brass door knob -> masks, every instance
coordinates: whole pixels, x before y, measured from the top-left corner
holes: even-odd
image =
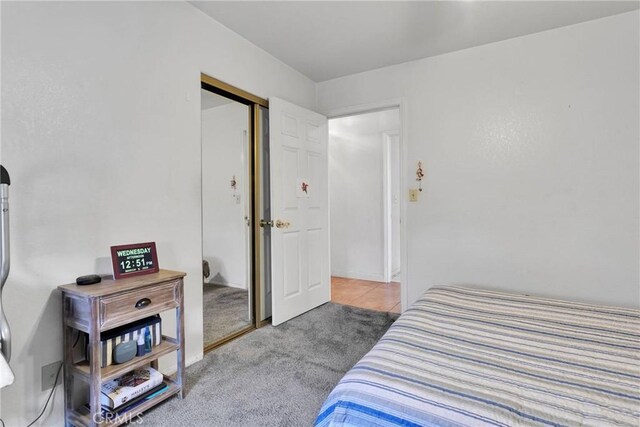
[[[291,223],[280,220],[276,220],[275,224],[276,228],[287,228],[291,225],[289,224]]]

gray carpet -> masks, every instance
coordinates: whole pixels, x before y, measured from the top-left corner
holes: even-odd
[[[142,421],[145,426],[240,426],[247,427],[270,426],[311,426],[325,398],[342,377],[362,356],[368,352],[393,322],[397,315],[328,303],[277,327],[267,326],[250,333],[207,354],[204,360],[187,368],[187,393],[184,400],[173,398],[146,413]]]
[[[203,286],[203,306],[204,340],[205,345],[216,341],[242,329],[251,324],[248,314],[248,291],[226,286],[205,283]]]

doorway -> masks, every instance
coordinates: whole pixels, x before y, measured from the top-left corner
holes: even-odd
[[[255,263],[260,256],[254,219],[258,185],[255,172],[257,165],[255,154],[260,141],[256,129],[257,120],[266,101],[205,75],[201,75],[201,122],[202,262],[203,328],[203,347],[205,352],[254,329],[257,322],[256,303],[259,299],[256,276],[260,273]]]
[[[330,197],[332,302],[368,309],[399,313],[401,309],[400,287],[401,277],[401,152],[400,111],[398,107],[334,118],[329,120],[329,177]]]
[[[203,74],[201,80],[203,99],[212,94],[222,97],[210,103],[211,109],[237,109],[237,118],[244,114],[246,127],[236,127],[234,135],[242,134],[239,152],[238,144],[222,141],[235,148],[234,154],[225,160],[214,144],[212,150],[224,166],[220,166],[218,172],[226,171],[226,176],[214,178],[217,191],[236,205],[235,219],[242,212],[243,227],[233,240],[245,244],[244,260],[247,288],[230,281],[217,257],[206,253],[208,229],[215,229],[221,221],[203,212],[203,287],[213,285],[222,290],[239,294],[245,292],[247,310],[235,310],[249,314],[239,316],[244,329],[233,332],[236,327],[225,330],[225,336],[203,346],[205,352],[269,322],[275,326],[331,300],[332,294],[331,265],[339,256],[339,246],[329,244],[329,193],[340,194],[336,189],[361,181],[377,183],[377,189],[359,189],[348,201],[359,197],[365,201],[376,200],[376,204],[347,229],[358,230],[374,217],[379,221],[378,227],[366,229],[368,234],[380,236],[384,246],[375,256],[382,272],[375,276],[351,275],[349,266],[344,273],[334,271],[333,296],[348,292],[350,297],[364,297],[338,302],[381,311],[400,311],[400,285],[403,271],[397,269],[397,248],[393,244],[399,240],[392,234],[403,227],[388,221],[404,216],[394,214],[394,204],[402,206],[402,198],[397,189],[403,186],[394,180],[401,167],[401,148],[394,149],[394,145],[402,145],[398,106],[340,118],[356,123],[369,121],[371,126],[365,126],[365,140],[375,134],[376,162],[371,170],[365,165],[355,165],[361,156],[356,155],[345,168],[351,175],[329,177],[329,124],[325,116],[275,97],[270,98],[268,102]],[[210,320],[214,327],[220,327],[222,307],[210,310],[203,306],[205,322]],[[204,199],[210,196],[207,186],[214,185],[203,181],[203,209],[221,210],[224,199],[215,198],[209,209]],[[368,250],[366,235],[352,241],[366,244],[346,254],[353,262],[359,253]],[[212,140],[218,139],[227,132],[216,126],[210,132]],[[203,146],[203,178],[207,180],[207,148]],[[227,166],[236,164],[240,153],[240,173],[226,170]],[[358,147],[362,139],[354,133],[353,142],[346,147]],[[242,122],[228,118],[218,122],[227,125]],[[203,144],[207,144],[206,127],[203,123]],[[215,251],[220,249],[220,240],[213,239]],[[338,128],[333,142],[339,142],[341,136]],[[394,166],[394,159],[399,159],[400,164]],[[335,224],[335,208],[331,218]],[[348,289],[339,289],[341,285],[348,285]]]

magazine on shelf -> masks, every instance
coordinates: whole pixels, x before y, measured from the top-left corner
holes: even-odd
[[[111,409],[115,409],[137,397],[149,391],[163,382],[163,374],[150,367],[145,367],[130,372],[117,379],[112,380],[107,382],[102,385],[101,394],[101,405]]]

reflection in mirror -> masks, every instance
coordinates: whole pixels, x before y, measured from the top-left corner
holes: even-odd
[[[250,209],[248,132],[249,128],[249,106],[202,89],[201,93],[202,135],[202,217],[203,247],[203,300],[204,346],[210,345],[235,333],[252,324],[250,272]]]

